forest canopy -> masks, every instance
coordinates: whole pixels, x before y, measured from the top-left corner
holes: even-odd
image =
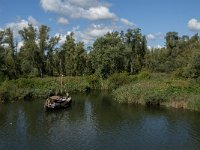
[[[152,72],[157,72],[172,73],[180,77],[191,78],[198,78],[200,75],[200,38],[198,34],[196,34],[191,37],[185,35],[180,37],[177,32],[167,32],[165,38],[165,47],[156,49],[148,49],[146,37],[142,34],[140,29],[128,29],[127,31],[107,33],[103,36],[96,39],[91,47],[85,49],[84,42],[76,42],[72,33],[66,37],[64,44],[59,44],[60,37],[51,37],[49,34],[50,28],[44,25],[40,26],[39,30],[36,30],[31,24],[18,32],[23,42],[23,46],[18,50],[18,44],[14,39],[13,32],[10,28],[0,31],[0,75],[1,81],[8,79],[15,79],[23,77],[35,77],[58,76],[62,74],[65,76],[82,76],[95,74],[102,78],[106,78],[115,73],[120,73],[125,72],[129,74],[137,74],[144,69],[146,69]]]

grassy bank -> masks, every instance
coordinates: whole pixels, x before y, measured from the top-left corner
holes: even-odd
[[[151,74],[146,78],[142,78],[130,84],[122,86],[115,90],[113,92],[114,99],[118,101],[120,103],[139,104],[148,105],[163,105],[169,107],[181,108],[200,111],[200,84],[196,83],[195,81],[183,79],[179,79],[163,74]]]
[[[60,91],[61,87],[60,88],[61,83],[61,79],[58,77],[51,77],[47,78],[33,78],[27,79],[23,78],[15,80],[6,81],[0,84],[0,100],[4,102],[6,101],[10,101],[22,99],[26,99],[42,97],[47,97],[52,94],[58,94],[62,91]],[[90,84],[89,79],[87,82],[87,79],[82,77],[64,77],[63,80],[63,88],[62,86],[63,91],[66,90],[70,92],[74,92],[77,91],[82,92],[86,91],[90,86]]]
[[[143,71],[138,75],[133,75],[131,76],[126,73],[114,74],[109,77],[109,78],[104,80],[95,75],[82,77],[63,77],[62,81],[63,81],[62,87],[63,91],[67,90],[69,92],[85,92],[91,90],[112,90],[113,98],[120,103],[138,104],[149,105],[163,105],[169,107],[182,108],[194,110],[200,110],[200,83],[192,80],[187,79],[179,79],[167,74],[151,74],[147,71]],[[23,78],[15,80],[11,80],[0,83],[0,101],[2,102],[13,101],[22,99],[39,98],[45,98],[51,95],[60,94],[61,77],[48,77],[46,78],[29,78],[27,79]]]
[[[18,99],[23,99],[38,98],[43,97],[45,98],[49,96],[49,95],[60,94],[61,84],[61,78],[59,77],[48,77],[46,78],[22,78],[15,80],[10,80],[0,83],[0,101],[2,102],[20,100]],[[63,93],[65,90],[69,92],[85,92],[91,90],[109,90],[114,89],[122,85],[129,83],[132,79],[126,73],[122,73],[120,74],[115,74],[111,76],[108,79],[104,80],[95,75],[82,77],[63,77],[62,80],[62,89]]]

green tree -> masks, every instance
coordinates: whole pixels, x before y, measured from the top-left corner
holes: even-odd
[[[37,75],[36,71],[37,69],[39,74],[40,70],[38,63],[37,65],[38,56],[37,54],[39,53],[38,46],[36,42],[37,40],[37,33],[35,28],[31,25],[27,26],[29,27],[23,28],[23,29],[19,31],[20,36],[21,35],[23,43],[23,45],[20,50],[19,57],[20,57],[21,67],[22,71],[25,76],[29,75],[33,76]]]
[[[52,37],[50,38],[49,34],[50,28],[44,25],[40,26],[39,31],[35,29],[32,25],[29,25],[29,26],[18,32],[21,36],[23,41],[23,45],[21,48],[20,53],[20,57],[22,70],[25,75],[31,75],[35,76],[36,75],[42,77],[47,74],[49,75],[53,75],[53,68],[56,67],[53,56],[55,50],[60,38],[58,37]]]
[[[2,81],[3,79],[6,75],[6,71],[5,56],[6,56],[5,53],[5,49],[3,45],[4,44],[5,32],[4,31],[0,31],[0,77]]]
[[[9,76],[11,79],[14,78],[16,79],[18,76],[20,72],[20,70],[17,58],[17,43],[14,42],[13,31],[9,28],[5,30],[5,33],[6,35],[4,43],[8,45],[5,49],[6,51],[5,57],[6,61],[5,60],[8,71],[7,71],[9,75]]]
[[[171,49],[170,50],[176,47],[179,41],[179,37],[177,32],[168,32],[166,35],[165,40],[166,38],[166,45],[167,49]]]
[[[144,65],[145,60],[145,56],[147,49],[147,44],[146,37],[141,34],[141,30],[138,28],[136,29],[129,29],[125,35],[125,43],[128,50],[129,48],[128,61],[128,71],[132,74],[139,73]]]
[[[62,45],[60,53],[60,59],[62,63],[63,73],[67,75],[73,76],[82,75],[84,71],[86,60],[85,62],[85,57],[86,53],[84,47],[84,43],[80,42],[79,43],[75,43],[75,40],[73,36],[73,33],[71,33],[71,34],[67,36],[64,44]]]
[[[58,50],[58,48],[56,46],[58,43],[60,39],[60,37],[51,37],[49,41],[48,40],[47,53],[47,61],[46,59],[47,71],[49,76],[53,76],[54,74],[54,70],[57,71],[58,74],[60,74],[60,67],[58,67],[59,65]]]
[[[124,70],[125,62],[124,58],[125,54],[125,48],[117,32],[112,32],[114,33],[108,33],[104,36],[99,38],[94,42],[93,46],[93,50],[90,55],[92,56],[92,63],[94,70],[95,68],[95,73],[105,78],[114,73],[121,72]]]
[[[192,55],[191,59],[187,67],[186,74],[186,76],[193,78],[199,78],[200,76],[200,49],[195,50],[192,54]]]

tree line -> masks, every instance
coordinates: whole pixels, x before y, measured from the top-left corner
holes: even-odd
[[[200,74],[200,38],[198,34],[196,34],[190,38],[189,36],[185,36],[179,37],[178,32],[168,32],[165,37],[166,40],[164,48],[158,49],[148,49],[146,37],[142,34],[140,29],[129,29],[125,32],[116,32],[108,33],[105,35],[96,39],[91,47],[85,48],[84,43],[75,41],[73,33],[67,35],[64,43],[59,45],[60,37],[51,37],[49,33],[51,29],[43,24],[37,31],[31,24],[18,32],[24,45],[18,50],[18,44],[14,39],[13,32],[10,28],[0,31],[0,76],[1,80],[10,79],[15,79],[23,77],[35,77],[58,76],[62,74],[65,76],[76,76],[91,75],[95,74],[103,78],[108,78],[111,74],[125,72],[132,74],[136,74],[140,72],[144,69],[147,69],[152,72],[160,72],[173,73],[179,76],[197,78]]]

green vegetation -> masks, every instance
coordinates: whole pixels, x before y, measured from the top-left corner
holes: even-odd
[[[60,86],[60,76],[64,74],[63,83],[63,90],[74,91],[79,91],[83,92],[92,89],[105,89],[114,90],[113,94],[116,100],[122,103],[138,103],[151,105],[155,104],[199,110],[200,100],[199,96],[200,92],[199,84],[200,78],[200,38],[197,33],[191,37],[185,35],[180,37],[177,32],[168,32],[165,37],[166,41],[165,47],[158,49],[147,49],[147,43],[146,38],[142,33],[140,29],[130,29],[126,31],[109,33],[96,39],[93,45],[85,49],[84,43],[75,41],[73,34],[68,35],[63,44],[59,43],[61,37],[49,37],[50,28],[42,24],[39,29],[35,29],[31,24],[19,31],[23,45],[19,50],[16,40],[13,35],[13,32],[10,28],[0,31],[0,97],[1,101],[15,100],[25,98],[42,96],[46,97],[51,94],[62,93]]]
[[[94,75],[83,77],[62,77],[62,89],[61,86],[61,77],[57,77],[35,78],[22,78],[14,80],[10,80],[2,82],[0,85],[0,101],[4,102],[9,101],[13,101],[21,99],[27,99],[43,97],[45,98],[53,94],[62,94],[66,92],[64,91],[73,92],[85,92],[91,90],[110,90],[114,88],[116,88],[130,81],[129,77],[127,73],[120,73],[122,74],[117,74],[112,76],[109,78],[104,80]]]
[[[200,110],[200,84],[192,80],[188,79],[186,79],[188,80],[175,78],[168,75],[162,74],[152,74],[147,77],[148,78],[139,79],[136,81],[126,85],[122,86],[115,90],[113,92],[114,99],[118,101],[120,103],[139,104],[148,105],[163,105],[169,107],[182,108],[194,110]],[[138,77],[141,76],[142,75],[138,75]]]

